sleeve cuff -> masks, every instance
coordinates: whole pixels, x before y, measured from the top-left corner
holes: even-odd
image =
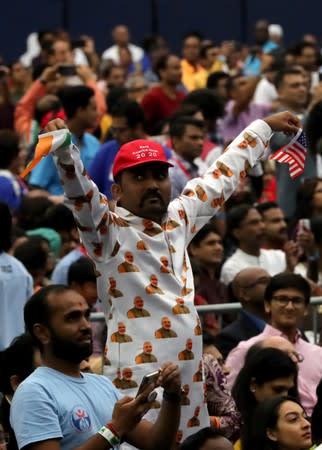
[[[259,119],[254,121],[250,124],[248,128],[259,136],[265,145],[268,141],[269,141],[273,133],[271,127],[263,120]]]

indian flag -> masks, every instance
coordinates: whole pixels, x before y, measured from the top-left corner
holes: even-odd
[[[62,129],[38,135],[38,142],[36,146],[33,159],[27,166],[20,175],[23,178],[32,171],[35,166],[45,157],[50,153],[60,148],[68,147],[71,143],[71,134],[68,129]]]

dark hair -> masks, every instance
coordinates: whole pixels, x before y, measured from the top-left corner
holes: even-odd
[[[42,345],[34,333],[33,327],[37,323],[48,325],[50,320],[50,308],[48,304],[48,299],[51,294],[61,294],[72,289],[64,285],[54,284],[45,287],[39,290],[34,294],[30,298],[26,303],[24,307],[24,319],[26,330],[32,337],[34,341],[38,348],[42,351]]]
[[[143,39],[142,44],[143,50],[144,48],[145,53],[150,54],[154,51],[159,48],[161,39],[166,46],[167,44],[165,39],[162,35],[156,34],[149,34],[151,35],[146,35]]]
[[[292,401],[300,406],[304,409],[302,405],[295,399],[289,396],[285,397],[274,397],[263,401],[258,404],[254,411],[251,425],[247,431],[247,436],[243,445],[243,450],[251,450],[255,449],[268,450],[278,449],[278,443],[269,439],[267,435],[267,430],[275,430],[278,422],[280,409],[283,403],[287,401]]]
[[[184,34],[183,41],[184,41],[189,38],[192,37],[197,39],[201,42],[203,39],[203,35],[198,31],[191,31]]]
[[[307,280],[303,277],[301,275],[287,272],[283,272],[271,277],[269,282],[265,290],[264,295],[264,301],[271,302],[275,292],[281,289],[285,289],[290,288],[300,291],[304,296],[306,305],[308,305],[310,301],[311,291],[310,285]]]
[[[257,211],[262,215],[267,211],[271,209],[281,208],[280,207],[276,202],[272,202],[272,201],[270,202],[264,202],[257,205],[256,206]]]
[[[321,245],[322,243],[322,218],[321,216],[317,216],[310,219],[310,222],[311,230],[314,236],[314,239],[317,245]]]
[[[224,104],[221,98],[218,97],[212,90],[205,88],[201,89],[197,89],[189,93],[183,100],[183,104],[188,103],[194,104],[198,106],[202,112],[205,120],[215,120],[223,116],[224,112]]]
[[[322,149],[322,133],[321,129],[322,111],[322,101],[318,101],[320,102],[315,103],[313,107],[309,112],[307,117],[305,129],[308,143],[310,150],[317,154],[320,154]]]
[[[313,409],[313,411],[311,417],[311,427],[312,431],[313,443],[318,444],[322,443],[322,431],[321,427],[322,419],[322,379],[321,379],[316,389],[317,401]]]
[[[190,242],[196,246],[199,246],[201,242],[202,241],[211,233],[215,233],[219,235],[220,237],[220,233],[219,233],[217,228],[212,223],[208,223],[202,227],[196,234]]]
[[[318,50],[316,45],[312,43],[304,41],[303,41],[294,45],[293,50],[293,54],[296,56],[301,56],[304,49],[306,48],[310,48],[316,51],[316,56],[318,56]]]
[[[46,271],[46,265],[48,253],[43,247],[41,241],[30,238],[26,241],[17,246],[14,252],[14,256],[21,262],[32,276],[36,275],[38,270]]]
[[[6,252],[10,249],[11,245],[11,236],[12,222],[12,218],[10,210],[7,204],[1,201],[0,202],[0,252]]]
[[[275,79],[274,83],[276,87],[276,89],[279,89],[282,85],[284,81],[284,78],[288,75],[302,75],[302,72],[298,69],[294,67],[286,67],[278,72]]]
[[[128,95],[128,90],[124,87],[119,87],[113,86],[115,87],[110,87],[108,93],[106,97],[106,102],[108,106],[110,111],[114,109],[115,106],[125,98],[126,99]]]
[[[18,222],[18,226],[26,230],[34,229],[42,226],[46,210],[52,206],[53,202],[46,197],[32,197],[24,196],[17,213]]]
[[[246,204],[244,204],[246,203],[235,206],[228,211],[226,223],[227,227],[227,235],[231,235],[232,238],[233,236],[233,230],[240,227],[241,222],[246,218],[250,210],[255,209],[254,205]]]
[[[18,155],[20,150],[19,145],[19,135],[15,131],[8,129],[2,129],[0,132],[0,169],[7,169],[11,163]]]
[[[126,98],[124,98],[115,103],[111,111],[111,115],[114,117],[119,117],[126,118],[128,123],[129,127],[133,129],[140,124],[144,125],[145,121],[144,111],[140,105],[136,101]]]
[[[207,79],[207,83],[206,87],[209,89],[213,89],[217,88],[218,82],[222,79],[229,79],[230,75],[225,72],[221,71],[217,71],[210,74]]]
[[[62,109],[62,103],[59,98],[53,95],[48,95],[41,98],[41,103],[37,102],[34,112],[34,117],[37,122],[40,123],[44,115],[48,113],[49,112],[56,113]],[[44,97],[46,97],[46,102],[44,102]],[[54,115],[53,118],[55,118]]]
[[[217,46],[214,42],[210,41],[206,41],[205,43],[202,43],[200,53],[200,58],[206,58],[208,50],[212,49],[213,48],[217,48]]]
[[[176,55],[170,54],[166,54],[168,55],[163,55],[158,58],[155,63],[153,68],[155,73],[158,75],[159,79],[161,79],[160,72],[168,68],[167,67],[167,66],[169,58]]]
[[[33,359],[35,351],[34,341],[29,333],[24,333],[14,339],[8,348],[0,352],[0,392],[6,395],[11,395],[13,392],[10,382],[10,377],[16,374],[21,382],[32,373],[34,369],[34,363]]]
[[[304,180],[298,188],[296,194],[296,209],[294,214],[290,221],[289,226],[290,233],[293,231],[297,223],[300,218],[308,218],[312,217],[313,210],[312,209],[312,202],[315,192],[317,185],[322,182],[322,178],[315,177],[311,177]]]
[[[174,119],[169,122],[169,134],[171,138],[176,137],[181,138],[184,134],[186,129],[188,125],[194,126],[201,129],[204,129],[205,125],[203,121],[201,120],[196,119],[190,116],[182,116]]]
[[[258,349],[246,359],[243,367],[240,371],[236,379],[232,389],[232,395],[236,403],[237,408],[241,414],[244,423],[248,425],[257,404],[255,396],[250,390],[251,380],[255,380],[256,384],[262,385],[278,378],[293,376],[295,385],[297,387],[297,375],[298,371],[296,363],[292,361],[287,353],[279,349],[267,347]],[[292,393],[297,396],[297,389],[295,388]]]
[[[92,282],[96,283],[96,278],[95,271],[93,263],[91,259],[87,257],[82,257],[72,263],[69,267],[67,280],[69,285],[71,285],[73,281],[79,284],[82,285],[87,282]]]
[[[62,204],[53,205],[48,208],[45,213],[43,219],[43,226],[54,229],[56,232],[68,230],[69,231],[76,228],[76,225],[74,217],[70,209],[66,206]]]
[[[209,439],[214,439],[218,438],[223,437],[225,438],[224,434],[219,430],[211,427],[206,427],[195,433],[189,436],[183,441],[179,447],[179,450],[199,450],[205,443]]]
[[[94,90],[87,86],[81,85],[76,86],[67,86],[61,89],[57,94],[61,101],[65,112],[68,119],[71,119],[76,113],[79,108],[86,108],[89,104],[90,99],[94,96]]]

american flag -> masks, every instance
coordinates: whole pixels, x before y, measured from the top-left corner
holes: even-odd
[[[281,163],[289,163],[289,168],[290,176],[293,180],[298,176],[303,173],[307,151],[307,145],[305,133],[302,129],[299,129],[297,133],[293,139],[286,145],[273,154],[269,159],[272,159]]]

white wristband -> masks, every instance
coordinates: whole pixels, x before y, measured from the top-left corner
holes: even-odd
[[[113,448],[116,446],[117,446],[120,444],[120,440],[108,427],[104,426],[102,426],[102,427],[98,432],[101,436],[105,438]]]

